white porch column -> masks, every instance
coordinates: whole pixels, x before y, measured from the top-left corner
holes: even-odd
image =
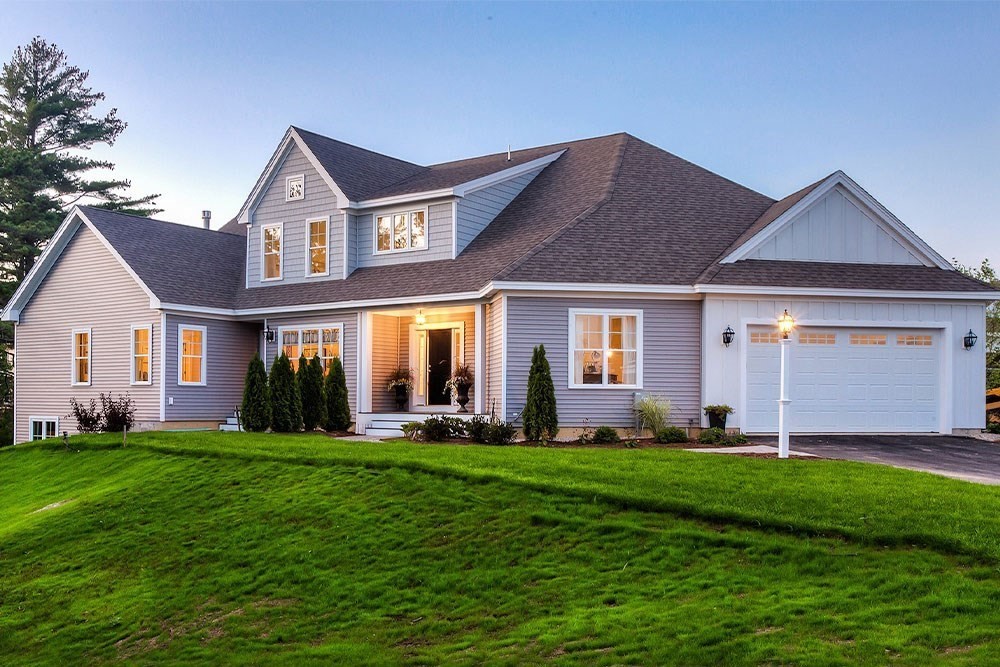
[[[474,413],[483,414],[485,410],[485,380],[486,364],[485,315],[485,304],[481,303],[475,305],[474,334],[475,338],[474,391]]]
[[[358,413],[370,413],[372,409],[372,372],[371,355],[373,339],[373,317],[371,312],[365,311],[359,313],[358,350]]]
[[[789,435],[788,412],[791,401],[788,397],[789,349],[790,339],[785,337],[780,340],[780,388],[778,401],[779,405],[779,419],[778,458],[789,458]]]

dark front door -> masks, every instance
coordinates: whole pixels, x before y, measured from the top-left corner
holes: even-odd
[[[428,341],[428,405],[451,405],[450,395],[445,392],[445,384],[451,375],[452,367],[452,331],[448,329],[433,329],[427,331]]]

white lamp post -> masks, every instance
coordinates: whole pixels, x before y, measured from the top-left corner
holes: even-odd
[[[790,342],[789,335],[794,326],[794,320],[786,309],[783,314],[778,320],[778,326],[782,336],[780,343],[780,393],[778,401],[779,405],[779,422],[778,457],[783,459],[789,457],[788,407],[791,402],[788,396],[789,348]]]

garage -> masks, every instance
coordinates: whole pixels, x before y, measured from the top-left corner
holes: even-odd
[[[942,331],[937,329],[820,328],[802,327],[792,334],[790,349],[790,432],[809,433],[862,432],[869,433],[920,432],[939,432],[941,424]],[[746,417],[744,430],[750,433],[773,433],[777,431],[777,405],[780,377],[780,335],[773,326],[749,327],[746,360]]]

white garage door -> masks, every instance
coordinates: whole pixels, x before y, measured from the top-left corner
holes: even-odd
[[[941,336],[937,330],[802,328],[792,334],[789,397],[791,401],[790,432],[938,432],[939,426]],[[747,412],[744,430],[753,433],[772,433],[777,431],[777,399],[779,394],[780,336],[773,327],[750,327],[747,356]]]

